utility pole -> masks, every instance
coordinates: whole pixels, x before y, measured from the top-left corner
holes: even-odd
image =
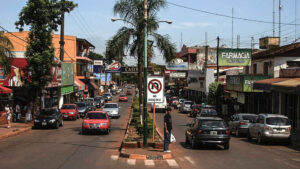
[[[60,39],[60,43],[59,41],[60,47],[60,61],[62,61],[63,63],[64,59],[64,43],[65,45],[64,38],[64,12],[62,9],[61,24]],[[62,0],[62,5],[64,4],[64,0]]]
[[[144,20],[145,24],[144,33],[144,95],[143,93],[144,101],[143,105],[144,109],[143,111],[144,115],[144,132],[143,143],[144,147],[147,146],[147,140],[148,132],[147,134],[148,129],[147,124],[147,76],[148,72],[147,67],[147,56],[148,52],[147,49],[148,49],[147,45],[148,41],[147,34],[147,26],[148,12],[147,14],[148,7],[147,5],[148,1],[146,0],[144,0]]]
[[[279,41],[279,45],[281,45],[280,41],[281,43],[281,11],[282,9],[281,0],[279,0],[279,24],[278,22],[279,26],[278,24],[279,28],[279,39],[280,37]]]
[[[218,35],[217,40],[217,82],[219,82],[219,55],[218,57],[219,53],[219,43],[220,39]]]
[[[234,21],[233,17],[234,13],[234,9],[232,7],[232,35],[231,48],[233,48],[233,35],[234,37],[233,32],[234,32],[233,29]]]
[[[237,35],[237,49],[239,49],[240,45],[240,35]]]
[[[253,52],[254,46],[254,37],[251,37],[251,48]]]
[[[208,35],[206,31],[205,34],[205,45],[208,46]]]
[[[273,0],[273,37],[275,37],[275,0]]]
[[[180,46],[181,45],[180,47],[181,49],[183,44],[182,39],[182,31],[181,34],[181,42]]]

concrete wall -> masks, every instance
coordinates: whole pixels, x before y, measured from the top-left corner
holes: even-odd
[[[209,85],[214,82],[214,70],[212,69],[207,69],[206,71],[206,75],[204,71],[189,71],[188,74],[188,80],[192,79],[193,78],[197,80],[188,84],[188,89],[192,90],[199,91],[206,93],[210,92],[209,91]]]

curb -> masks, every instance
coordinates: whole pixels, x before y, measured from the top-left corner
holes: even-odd
[[[0,135],[0,140],[10,137],[15,136],[20,134],[31,130],[33,128],[31,127],[25,127],[27,128],[19,129],[19,130],[14,132],[10,132],[1,136]]]
[[[153,156],[142,154],[132,154],[126,153],[124,148],[123,148],[120,153],[120,157],[132,159],[140,159],[144,160],[149,159],[161,160],[172,159],[173,157],[172,153],[165,154],[161,155],[157,155]]]

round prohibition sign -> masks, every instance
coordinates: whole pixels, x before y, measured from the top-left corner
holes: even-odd
[[[151,93],[156,94],[160,92],[162,88],[162,85],[160,81],[156,79],[151,80],[148,84],[148,89]]]

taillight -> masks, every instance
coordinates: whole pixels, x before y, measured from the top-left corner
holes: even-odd
[[[230,135],[230,131],[228,130],[226,130],[226,135]]]
[[[197,134],[201,134],[202,132],[202,130],[197,130]]]
[[[242,121],[238,124],[242,125],[246,125],[246,123]]]
[[[268,126],[266,126],[265,125],[264,130],[272,130],[272,127]]]

